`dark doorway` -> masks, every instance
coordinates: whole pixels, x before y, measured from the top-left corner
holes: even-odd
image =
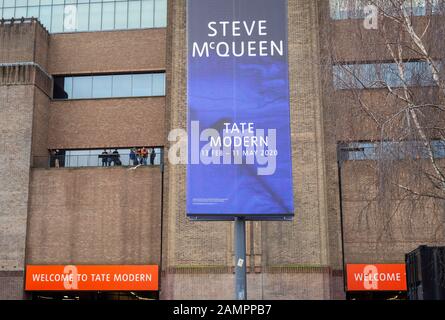
[[[159,291],[135,292],[113,292],[103,291],[93,292],[89,291],[85,292],[77,291],[61,291],[59,292],[33,292],[31,295],[33,300],[91,300],[95,301],[114,300],[159,300]]]
[[[346,296],[347,300],[381,300],[379,301],[386,300],[406,300],[408,299],[406,291],[402,291],[398,292],[394,291],[364,291],[362,292],[347,292]]]

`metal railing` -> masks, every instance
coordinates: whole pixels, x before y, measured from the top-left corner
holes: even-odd
[[[159,166],[163,164],[163,151],[157,152],[153,155],[149,153],[145,159],[136,155],[126,154],[110,154],[104,155],[100,154],[88,155],[59,155],[37,156],[33,156],[33,168],[74,168],[97,167],[116,167],[123,166],[121,167],[144,166]]]

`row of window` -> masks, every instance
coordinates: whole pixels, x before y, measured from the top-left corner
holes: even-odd
[[[126,29],[155,28],[166,27],[167,23],[167,0],[110,1],[79,0],[75,1],[71,0],[52,0],[40,0],[40,5],[38,0],[19,0],[14,4],[13,0],[0,0],[0,4],[4,1],[2,7],[0,7],[0,16],[5,19],[16,18],[38,18],[50,33],[71,32],[92,31]]]
[[[404,70],[403,75],[403,79],[396,63],[355,64],[339,64],[333,66],[333,72],[334,88],[339,90],[344,89],[362,89],[390,87],[401,87],[405,84],[408,86],[431,86],[435,84],[433,78],[431,69],[427,62],[421,61],[413,61],[403,63]]]
[[[398,160],[409,159],[424,159],[429,157],[429,148],[426,148],[422,143],[413,141],[395,142],[387,141],[389,142],[356,142],[339,145],[340,154],[339,156],[342,161],[352,161],[375,160],[385,158]],[[435,158],[437,159],[441,159],[445,158],[445,140],[435,140],[431,142],[431,149]]]
[[[89,76],[59,77],[54,77],[54,99],[81,99],[104,98],[135,97],[165,96],[165,73],[144,73],[142,74],[127,74],[111,75]]]
[[[361,19],[367,16],[364,9],[368,2],[369,1],[358,0],[330,0],[330,12],[331,18],[336,20],[351,19]],[[409,14],[416,16],[423,16],[431,13],[436,14],[440,13],[444,6],[443,0],[406,0],[404,2],[405,8]],[[392,9],[397,10],[401,10],[394,7],[394,4],[386,0],[376,1],[382,9],[383,7],[385,11],[390,14]]]

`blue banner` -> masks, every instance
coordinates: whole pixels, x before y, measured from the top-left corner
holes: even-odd
[[[188,148],[187,171],[187,215],[192,218],[201,219],[226,220],[237,216],[252,220],[291,219],[294,213],[293,200],[288,65],[287,20],[287,0],[187,0],[188,59]]]

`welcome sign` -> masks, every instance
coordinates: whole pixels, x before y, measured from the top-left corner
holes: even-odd
[[[159,271],[157,265],[28,265],[26,268],[26,277],[25,290],[28,291],[158,291],[158,275]]]
[[[287,0],[188,0],[187,16],[188,40],[188,146],[187,179],[187,213],[190,218],[224,220],[239,216],[254,220],[269,219],[292,219],[294,210],[293,204],[288,67],[287,28]]]

